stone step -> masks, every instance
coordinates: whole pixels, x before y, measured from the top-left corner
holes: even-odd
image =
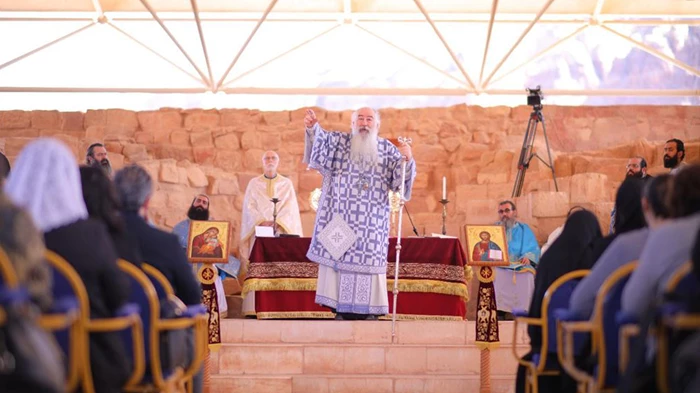
[[[212,376],[210,380],[210,393],[307,393],[447,393],[473,393],[479,391],[480,379],[479,375],[458,376],[398,375],[394,374],[374,375],[364,374],[351,376],[345,375],[292,375],[270,376]],[[495,375],[490,380],[492,393],[514,393],[514,376],[501,376]]]
[[[284,375],[333,374],[354,375],[365,374],[370,375],[387,373],[401,375],[447,375],[462,376],[479,374],[481,350],[472,345],[394,345],[386,344],[326,345],[310,344],[306,345],[294,344],[245,344],[241,345],[229,344],[210,354],[211,375],[254,375],[265,376]],[[514,375],[517,363],[509,346],[490,350],[491,375]],[[519,347],[519,353],[526,353],[529,347],[524,345]]]
[[[259,344],[270,343],[307,344],[312,343],[335,344],[392,344],[391,321],[346,321],[324,320],[272,320],[226,319],[222,321],[222,343],[244,343]],[[441,345],[467,345],[475,343],[475,324],[471,321],[396,321],[396,344],[402,345],[411,344]],[[513,339],[514,325],[513,321],[502,321],[499,326],[501,346],[509,346]],[[525,326],[521,325],[518,328],[518,344],[525,344],[529,342]]]

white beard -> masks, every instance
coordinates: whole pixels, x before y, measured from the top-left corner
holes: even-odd
[[[376,165],[379,161],[378,152],[378,130],[376,127],[367,134],[359,134],[359,128],[353,128],[351,142],[351,160],[356,163],[364,163],[372,165]]]

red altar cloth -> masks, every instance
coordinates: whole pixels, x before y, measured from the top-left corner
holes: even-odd
[[[403,238],[399,271],[399,294],[397,315],[404,319],[465,319],[467,292],[465,270],[466,258],[459,239],[425,238]],[[243,293],[255,296],[255,312],[258,318],[333,318],[330,309],[314,303],[318,265],[306,257],[311,238],[257,238],[251,253],[248,274],[244,283]],[[393,283],[396,255],[396,238],[390,238],[387,269],[389,312],[393,312]]]

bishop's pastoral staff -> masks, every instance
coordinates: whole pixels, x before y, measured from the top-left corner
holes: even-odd
[[[405,199],[409,200],[416,173],[416,166],[410,145],[406,144],[397,147],[386,139],[378,137],[380,122],[379,113],[370,108],[361,108],[352,114],[351,133],[324,130],[319,124],[315,113],[308,109],[304,121],[306,129],[304,162],[321,173],[323,182],[312,239],[307,255],[310,260],[319,264],[317,288],[315,302],[328,307],[337,313],[339,319],[372,319],[388,313],[388,298],[386,276],[390,218],[389,191],[397,192],[401,186],[403,161],[406,160]]]

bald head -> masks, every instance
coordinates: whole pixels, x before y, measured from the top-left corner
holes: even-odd
[[[279,163],[279,156],[276,152],[272,151],[268,151],[263,154],[262,159],[263,170],[265,174],[268,178],[274,178],[277,174],[277,170]]]

